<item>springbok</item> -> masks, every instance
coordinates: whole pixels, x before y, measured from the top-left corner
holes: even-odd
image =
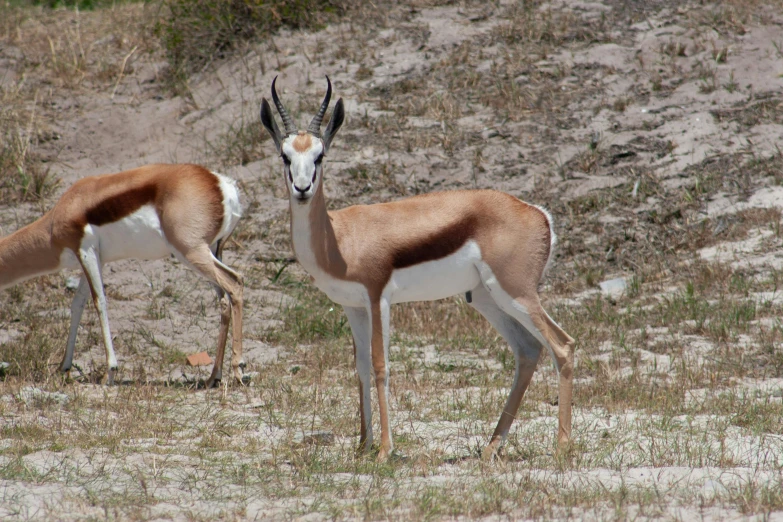
[[[433,193],[387,203],[355,206],[328,212],[323,189],[323,159],[344,119],[343,101],[339,98],[323,136],[319,130],[331,96],[331,84],[328,78],[325,98],[307,130],[297,132],[292,119],[281,102],[272,81],[271,95],[286,130],[281,134],[266,98],[262,99],[261,119],[282,158],[290,203],[292,245],[299,262],[330,299],[343,306],[352,330],[360,396],[360,447],[367,451],[372,445],[371,378],[374,374],[380,413],[381,438],[378,459],[385,460],[393,449],[388,410],[390,304],[411,301],[440,299],[464,293],[469,304],[479,311],[510,344],[516,360],[514,383],[495,430],[482,456],[491,460],[506,437],[535,370],[543,346],[549,349],[559,373],[559,441],[562,447],[570,439],[574,340],[553,321],[539,303],[538,286],[551,259],[555,239],[551,216],[545,210],[494,190],[467,190]]]
[[[148,260],[161,258],[171,254],[216,286],[221,308],[221,314],[216,361],[207,383],[209,388],[222,378],[222,366],[229,325],[233,320],[232,367],[235,379],[242,379],[242,326],[243,284],[241,276],[221,261],[223,246],[241,218],[239,195],[234,180],[196,165],[184,164],[146,166],[118,173],[82,178],[62,195],[53,208],[36,221],[0,240],[0,289],[33,277],[69,268],[81,267],[83,273],[71,306],[71,323],[65,354],[60,368],[64,373],[71,370],[78,327],[90,289],[99,316],[107,362],[106,384],[112,384],[118,365],[113,347],[101,272],[103,263],[130,258]]]

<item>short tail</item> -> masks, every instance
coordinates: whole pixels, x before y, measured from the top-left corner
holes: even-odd
[[[541,284],[552,263],[555,246],[556,246],[557,238],[554,228],[553,218],[549,211],[542,207],[536,205],[532,205],[545,216],[549,229],[550,243],[546,262],[538,283]]]

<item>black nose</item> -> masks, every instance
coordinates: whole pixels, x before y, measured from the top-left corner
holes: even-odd
[[[298,185],[293,184],[295,190],[300,193],[303,194],[309,190],[311,188],[312,184],[308,184],[307,187],[306,187],[302,189],[297,186]]]

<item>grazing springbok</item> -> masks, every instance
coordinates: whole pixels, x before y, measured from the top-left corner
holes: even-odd
[[[36,221],[0,240],[0,289],[33,277],[69,268],[81,267],[83,273],[71,306],[71,325],[65,353],[60,369],[65,373],[71,369],[78,326],[90,291],[99,316],[107,362],[107,384],[112,384],[118,365],[113,347],[101,272],[103,263],[130,258],[149,260],[162,258],[171,254],[216,286],[221,306],[221,316],[216,361],[207,383],[209,388],[222,378],[222,366],[229,325],[233,320],[232,365],[234,377],[242,381],[242,323],[243,285],[242,276],[221,262],[222,247],[242,216],[239,195],[234,180],[196,165],[184,164],[146,166],[118,173],[84,178],[78,181],[63,194],[53,208]]]
[[[360,395],[360,445],[366,452],[372,445],[371,383],[374,375],[380,413],[381,438],[378,460],[387,459],[393,448],[389,423],[388,400],[390,305],[400,302],[441,299],[461,293],[495,328],[511,346],[516,362],[514,383],[495,430],[482,456],[490,460],[504,441],[535,370],[543,346],[549,349],[559,373],[559,420],[558,439],[562,446],[570,439],[574,340],[553,321],[539,303],[538,287],[551,257],[555,238],[549,213],[507,194],[490,190],[467,190],[433,193],[387,203],[353,206],[336,211],[327,211],[323,187],[323,159],[344,119],[343,101],[339,98],[323,136],[319,130],[331,96],[331,84],[327,76],[327,92],[319,110],[307,130],[297,132],[292,119],[281,102],[272,81],[271,95],[286,130],[281,134],[267,100],[262,98],[261,119],[282,158],[290,201],[292,245],[299,262],[330,299],[343,306],[352,330]]]

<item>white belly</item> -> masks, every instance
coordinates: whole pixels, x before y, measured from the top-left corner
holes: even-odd
[[[172,248],[164,236],[157,213],[152,205],[145,205],[130,215],[116,222],[101,226],[93,226],[93,230],[99,241],[100,256],[103,263],[130,258],[145,260],[159,259],[168,255],[172,252]]]
[[[435,300],[445,298],[472,290],[481,283],[476,263],[481,262],[481,253],[477,244],[473,241],[468,241],[462,248],[447,257],[394,271],[382,294],[393,303]]]
[[[363,285],[359,283],[335,279],[321,271],[317,276],[311,273],[314,277],[315,285],[328,296],[330,300],[343,306],[354,307],[366,307],[369,303],[369,298],[367,290]]]

